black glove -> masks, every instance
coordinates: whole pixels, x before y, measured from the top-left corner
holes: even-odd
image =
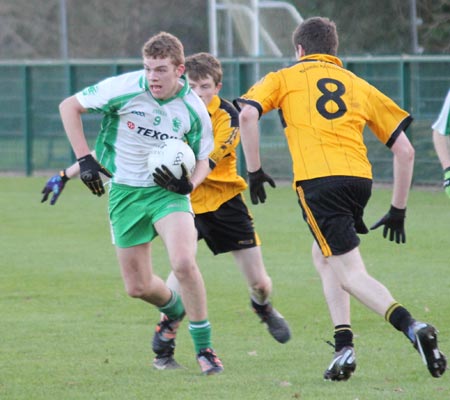
[[[249,182],[249,188],[250,192],[251,200],[253,204],[258,204],[258,198],[260,203],[264,203],[266,199],[266,195],[264,187],[264,182],[268,182],[272,188],[276,187],[275,183],[272,178],[263,171],[262,167],[256,171],[252,172],[248,172]]]
[[[41,203],[47,201],[49,194],[54,193],[50,201],[50,205],[54,205],[62,191],[66,183],[69,179],[66,174],[64,169],[57,175],[55,175],[50,178],[49,179],[41,192],[43,195]]]
[[[396,243],[406,243],[406,237],[404,228],[404,224],[406,209],[399,209],[391,205],[390,211],[369,229],[373,230],[379,227],[379,226],[384,225],[383,236],[385,239],[389,230],[389,240],[392,241],[395,239]]]
[[[95,195],[100,196],[104,194],[105,192],[102,180],[99,174],[100,172],[109,178],[113,175],[90,154],[87,155],[82,157],[77,160],[79,164],[80,168],[80,178],[83,182],[91,191]]]
[[[179,194],[186,195],[192,192],[193,189],[193,185],[190,180],[188,171],[184,163],[181,163],[182,173],[181,177],[178,180],[173,174],[165,165],[161,165],[161,168],[156,168],[153,174],[154,182],[158,185],[168,190]]]

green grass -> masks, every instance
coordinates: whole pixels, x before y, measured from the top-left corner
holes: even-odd
[[[353,302],[353,324],[359,366],[352,379],[344,383],[323,382],[322,373],[331,359],[332,349],[324,342],[332,339],[333,332],[317,275],[311,263],[310,251],[312,239],[302,219],[295,195],[289,186],[269,190],[266,204],[252,207],[257,229],[262,239],[265,262],[274,284],[274,303],[290,322],[294,338],[285,345],[278,344],[269,336],[249,308],[246,286],[230,255],[212,256],[201,242],[198,258],[208,290],[209,316],[213,326],[213,343],[224,363],[225,373],[211,377],[200,376],[186,322],[178,333],[177,360],[187,368],[176,371],[157,371],[152,369],[150,342],[154,325],[158,318],[157,310],[127,296],[124,291],[113,247],[110,242],[106,211],[108,201],[91,196],[79,181],[69,182],[57,205],[40,204],[40,192],[46,178],[0,178],[0,400],[98,399],[119,400],[138,399],[309,399],[313,400],[444,399],[450,398],[450,372],[439,380],[431,377],[415,351],[403,336],[380,318],[357,303]],[[361,250],[370,273],[382,281],[401,302],[418,318],[434,323],[439,329],[442,350],[450,355],[449,250],[450,203],[443,193],[413,190],[408,208],[406,245],[400,246],[383,239],[379,230],[362,237]],[[368,226],[383,215],[390,203],[390,190],[376,189],[369,204],[365,218]],[[158,239],[154,247],[155,270],[164,277],[168,274],[168,262]]]

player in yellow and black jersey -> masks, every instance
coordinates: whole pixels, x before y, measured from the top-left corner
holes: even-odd
[[[298,60],[295,65],[267,74],[234,103],[241,109],[240,120],[242,142],[249,174],[249,186],[252,202],[256,204],[266,198],[264,183],[274,184],[271,178],[262,170],[259,151],[259,132],[258,121],[261,115],[275,109],[279,110],[293,164],[294,183],[303,215],[314,238],[313,249],[313,261],[321,277],[324,293],[335,329],[335,354],[323,377],[328,380],[348,380],[356,367],[350,312],[350,295],[380,315],[405,334],[421,355],[433,377],[439,377],[446,371],[446,359],[437,347],[437,330],[431,325],[414,320],[408,310],[399,304],[385,287],[368,274],[359,251],[359,233],[369,233],[363,221],[364,209],[371,195],[372,173],[362,133],[366,124],[381,142],[392,151],[394,177],[392,203],[389,212],[371,228],[384,227],[383,236],[400,243],[405,243],[404,222],[408,195],[412,177],[414,158],[414,149],[404,132],[412,120],[410,115],[377,89],[345,68],[337,56],[338,36],[334,22],[326,18],[314,17],[302,22],[293,33],[293,43]]]
[[[367,150],[363,140],[363,129],[366,122],[381,142],[390,148],[400,134],[411,123],[411,116],[373,86],[342,67],[342,63],[337,57],[327,54],[313,54],[303,56],[294,66],[269,74],[251,88],[239,101],[254,105],[261,115],[275,108],[279,109],[293,163],[294,182],[329,176],[353,176],[372,179],[371,167],[366,155]]]

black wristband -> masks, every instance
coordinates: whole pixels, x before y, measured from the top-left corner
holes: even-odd
[[[444,174],[449,171],[450,171],[450,167],[446,167],[448,168],[445,168],[443,172],[444,172]]]
[[[395,206],[391,205],[389,212],[392,216],[401,217],[405,217],[406,212],[406,208],[402,209],[396,208]]]
[[[59,175],[63,183],[65,183],[70,179],[66,174],[66,169],[59,171]]]
[[[247,171],[249,177],[258,175],[259,174],[262,172],[262,167],[259,168],[259,169],[253,172],[251,172]]]
[[[216,163],[210,158],[208,160],[209,164],[209,168],[212,170],[216,167]]]
[[[76,160],[79,162],[79,163],[94,160],[95,162],[94,156],[93,158],[92,154],[88,154],[86,155],[81,157]]]

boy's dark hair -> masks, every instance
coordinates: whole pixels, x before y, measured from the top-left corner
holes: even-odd
[[[297,50],[297,46],[300,44],[304,50],[306,55],[311,54],[327,54],[335,56],[337,55],[338,43],[338,35],[335,23],[329,19],[324,17],[311,17],[302,22],[293,33],[292,40],[295,50]]]
[[[208,53],[202,52],[186,57],[185,67],[186,67],[185,71],[189,78],[195,81],[208,78],[208,76],[211,76],[216,86],[222,82],[223,74],[222,68],[219,60],[210,54]]]

